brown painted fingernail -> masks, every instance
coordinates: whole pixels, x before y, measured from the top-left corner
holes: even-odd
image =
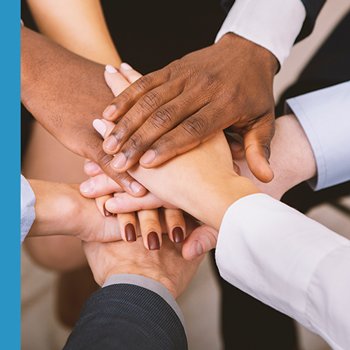
[[[175,243],[179,243],[183,241],[184,239],[184,233],[181,227],[175,227],[172,232],[174,241]]]
[[[125,228],[125,233],[126,239],[129,243],[130,242],[136,241],[136,234],[134,225],[130,223],[128,223]]]
[[[159,250],[160,248],[160,244],[158,236],[156,232],[150,232],[148,235],[147,239],[148,243],[148,246],[150,250]]]
[[[104,213],[105,217],[108,217],[113,215],[106,209],[105,204],[104,205],[103,210],[104,208]]]

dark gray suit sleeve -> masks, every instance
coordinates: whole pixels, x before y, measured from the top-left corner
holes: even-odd
[[[322,8],[326,1],[327,0],[295,0],[302,2],[305,8],[306,12],[306,17],[299,35],[297,38],[296,42],[301,40],[310,35],[314,27],[317,18]],[[229,12],[235,1],[236,0],[221,0],[222,6],[227,13]]]
[[[181,321],[174,309],[158,294],[146,288],[131,284],[115,284],[103,288],[93,294],[87,302],[76,325],[65,346],[64,350],[109,350],[114,349],[141,350],[187,350],[187,341],[185,331]]]

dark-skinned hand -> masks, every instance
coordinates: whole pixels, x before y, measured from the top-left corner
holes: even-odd
[[[104,141],[104,149],[107,154],[117,154],[110,165],[118,172],[124,172],[140,161],[141,165],[149,168],[157,166],[178,155],[198,146],[220,130],[230,127],[243,137],[246,159],[253,174],[262,181],[267,182],[273,178],[273,173],[268,163],[270,143],[274,133],[274,114],[273,81],[278,65],[277,60],[272,53],[248,40],[231,33],[226,35],[215,44],[209,47],[189,54],[160,70],[142,77],[117,96],[105,110],[102,116],[107,120],[116,122],[113,134]]]

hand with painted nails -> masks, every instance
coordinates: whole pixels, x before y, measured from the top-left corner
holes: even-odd
[[[272,180],[273,174],[268,162],[270,142],[274,133],[274,102],[272,85],[274,76],[278,67],[277,59],[266,49],[232,33],[222,37],[216,44],[189,54],[160,70],[147,75],[139,79],[115,98],[104,111],[103,116],[106,120],[117,122],[112,134],[104,143],[104,150],[109,154],[116,154],[114,164],[115,171],[124,172],[140,161],[141,165],[147,168],[153,168],[197,146],[225,128],[232,126],[236,132],[242,135],[248,164],[254,175],[262,181],[267,182]],[[131,71],[131,67],[125,66],[123,72]]]
[[[122,241],[114,243],[85,243],[84,248],[88,262],[93,273],[95,281],[102,286],[109,276],[121,274],[135,274],[150,278],[164,285],[176,299],[186,288],[193,277],[202,259],[202,256],[192,261],[186,261],[181,255],[181,247],[174,245],[165,235],[162,249],[158,251],[149,251],[144,248],[140,238],[132,245],[126,243]]]
[[[122,191],[121,187],[107,176],[97,164],[86,160],[84,168],[86,174],[92,177],[80,185],[80,190],[83,195],[88,198],[96,198],[97,206],[108,215],[114,214],[118,219],[118,224],[122,239],[127,242],[134,242],[139,235],[141,235],[146,249],[153,250],[161,249],[162,241],[162,234],[165,232],[174,243],[181,243],[186,237],[187,228],[183,213],[170,204],[165,203],[150,193],[137,199],[141,201],[136,201],[137,205],[130,201],[129,197],[136,198]]]

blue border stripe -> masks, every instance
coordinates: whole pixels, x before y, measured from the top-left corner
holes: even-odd
[[[0,25],[1,45],[1,103],[1,131],[0,144],[1,156],[0,179],[2,199],[1,204],[1,212],[0,271],[1,284],[0,293],[0,323],[1,349],[20,349],[20,57],[19,39],[20,31],[20,1],[4,1],[2,5]]]

